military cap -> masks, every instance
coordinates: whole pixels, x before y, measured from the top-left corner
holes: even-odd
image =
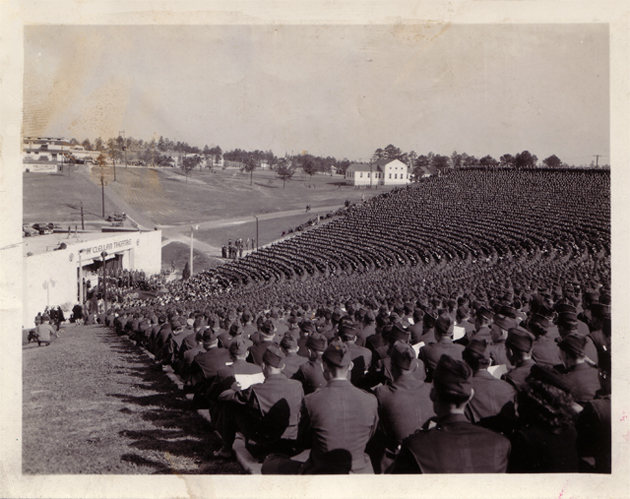
[[[393,313],[399,316],[400,316],[404,315],[404,309],[398,305],[395,305],[393,309]]]
[[[565,381],[562,375],[554,370],[539,364],[533,364],[528,377],[528,380],[535,380],[555,387],[562,390],[567,393],[570,393],[571,389],[569,385]]]
[[[584,356],[585,354],[586,337],[573,333],[568,335],[558,343],[558,347],[573,358],[579,358]]]
[[[517,327],[516,321],[510,318],[500,314],[496,314],[494,318],[493,324],[497,325],[497,326],[506,331],[510,331],[508,330]]]
[[[434,312],[429,310],[425,310],[424,312],[423,321],[425,325],[430,327],[434,327],[437,319],[437,317]]]
[[[456,312],[456,316],[460,318],[464,318],[469,316],[469,308],[464,305],[462,305],[458,307]]]
[[[326,349],[327,343],[326,337],[319,333],[313,333],[308,336],[305,346],[309,349],[322,352]]]
[[[445,354],[443,354],[438,361],[433,374],[433,386],[438,393],[466,396],[470,396],[472,387],[472,370],[465,362],[456,360]]]
[[[391,357],[392,364],[397,366],[402,369],[407,370],[412,370],[417,363],[415,351],[408,343],[397,341],[393,346]]]
[[[372,310],[368,310],[365,315],[364,318],[364,320],[373,321],[376,319]]]
[[[577,314],[577,310],[576,307],[570,304],[562,303],[558,303],[555,307],[556,312],[560,314],[561,313],[570,313]]]
[[[548,318],[553,317],[554,313],[554,309],[549,306],[545,304],[540,304],[537,309],[537,313],[544,316]]]
[[[332,313],[331,318],[334,320],[338,320],[341,318],[342,314],[341,310],[339,309],[335,309]]]
[[[489,355],[488,344],[485,339],[480,340],[478,339],[474,339],[469,342],[464,351],[465,352],[470,352],[482,358],[489,359]]]
[[[269,345],[263,355],[263,362],[268,365],[273,367],[278,368],[284,365],[285,361],[285,355],[280,348],[275,345]]]
[[[538,325],[541,329],[547,330],[551,327],[551,323],[548,318],[545,317],[537,313],[534,313],[529,320],[529,324],[534,324]]]
[[[611,309],[610,305],[608,305],[601,303],[593,303],[590,307],[591,313],[592,311],[593,316],[601,320],[605,320],[606,319],[611,320]]]
[[[171,322],[171,326],[174,330],[175,329],[179,328],[183,326],[181,322],[178,320],[177,319],[173,319]]]
[[[493,320],[494,316],[494,313],[483,305],[481,305],[477,310],[477,317],[482,318],[488,320]]]
[[[409,342],[411,335],[412,334],[398,323],[397,324],[393,324],[389,327],[388,327],[386,332],[387,340],[390,344],[398,341]]]
[[[229,352],[234,355],[238,355],[240,356],[245,355],[248,351],[248,349],[252,346],[252,342],[241,335],[237,335],[231,342],[229,346]]]
[[[231,336],[235,336],[241,333],[242,332],[240,326],[236,323],[234,323],[230,326],[229,333]]]
[[[451,328],[453,324],[451,319],[447,314],[442,314],[436,321],[434,326],[435,332],[444,335],[452,332]]]
[[[261,326],[260,327],[261,332],[264,334],[268,335],[272,333],[275,328],[274,323],[270,320],[265,320]]]
[[[350,365],[352,361],[352,357],[350,352],[346,345],[342,343],[334,342],[329,345],[325,350],[323,356],[324,361],[329,364],[342,368]]]
[[[558,315],[557,321],[557,325],[565,329],[572,330],[578,328],[578,321],[576,313],[570,313],[566,312]]]
[[[353,323],[344,321],[339,325],[338,330],[339,330],[339,334],[344,337],[354,338],[356,336],[357,332],[356,325]]]
[[[270,312],[270,317],[274,319],[277,319],[279,316],[279,312],[278,308],[274,307],[273,307]]]
[[[303,321],[299,326],[302,331],[307,332],[311,332],[315,331],[315,329],[314,324],[310,321]]]
[[[280,347],[287,349],[287,350],[297,348],[297,343],[290,334],[285,334],[280,343]]]
[[[517,311],[514,307],[506,305],[504,305],[500,307],[499,314],[503,315],[512,319],[516,319],[517,315]]]
[[[515,328],[511,328],[508,332],[508,336],[506,340],[506,346],[513,350],[517,350],[522,352],[529,353],[532,349],[534,338],[530,332],[521,327],[517,327]]]
[[[213,329],[209,327],[204,331],[202,336],[202,340],[204,343],[208,343],[214,341],[218,336],[218,332]]]

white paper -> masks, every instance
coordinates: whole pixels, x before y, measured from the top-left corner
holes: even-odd
[[[507,373],[508,370],[506,365],[505,364],[501,364],[501,365],[490,366],[487,371],[495,377],[495,378],[500,379],[503,374]]]
[[[464,337],[466,332],[465,328],[460,326],[454,326],[453,331],[453,340],[457,340]]]
[[[238,382],[242,390],[246,389],[255,384],[264,382],[265,379],[263,373],[258,373],[256,374],[238,374],[234,375],[236,382]]]
[[[421,341],[421,342],[418,343],[411,346],[414,350],[416,354],[416,358],[419,354],[419,352],[421,348],[425,346],[425,343]]]

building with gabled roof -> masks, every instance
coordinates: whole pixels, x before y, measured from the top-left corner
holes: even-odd
[[[403,185],[411,182],[411,173],[408,166],[398,159],[383,159],[370,163],[353,163],[347,168],[345,177],[347,184],[358,186],[397,185]]]

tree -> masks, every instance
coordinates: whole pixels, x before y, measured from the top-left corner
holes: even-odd
[[[295,169],[290,161],[286,158],[283,158],[278,161],[278,165],[276,171],[277,176],[283,180],[283,190],[285,187],[286,181],[291,179],[295,172]]]
[[[383,149],[379,148],[377,148],[374,153],[372,157],[372,162],[375,162],[381,159],[383,159]]]
[[[468,155],[464,153],[462,155],[462,163],[464,167],[469,168],[474,167],[478,165],[478,159],[473,155]]]
[[[561,166],[562,166],[562,161],[555,155],[553,155],[543,160],[543,164],[549,168],[557,168]]]
[[[505,154],[500,157],[500,166],[510,168],[515,166],[515,157],[510,154]]]
[[[89,140],[90,139],[85,139],[82,143],[81,145],[83,146],[85,150],[92,150],[92,146]]]
[[[537,161],[537,157],[526,150],[521,153],[518,153],[515,157],[514,164],[515,168],[521,169],[526,168],[535,168]]]
[[[190,270],[189,262],[187,260],[186,262],[182,272],[182,278],[183,280],[187,280],[190,276],[191,275]]]
[[[202,159],[199,155],[192,156],[188,156],[184,158],[181,164],[181,169],[185,172],[186,176],[186,183],[187,181],[187,177],[189,172],[193,170],[197,165],[201,163]]]
[[[113,139],[109,139],[107,143],[107,151],[114,165],[116,164],[116,161],[120,159],[122,155],[121,149],[118,146],[117,141]]]
[[[94,142],[94,149],[97,151],[102,151],[104,148],[103,139],[102,141],[101,137],[97,137]]]
[[[302,166],[303,171],[310,176],[310,181],[312,184],[312,177],[317,171],[317,169],[315,163],[309,158],[307,158],[307,159],[303,161]]]
[[[462,155],[454,151],[451,155],[450,159],[451,161],[451,165],[453,169],[457,169],[461,168],[462,164]]]
[[[242,165],[241,171],[244,171],[250,173],[250,185],[253,185],[253,172],[258,166],[258,161],[251,157],[247,157],[243,162],[243,167]]]
[[[164,152],[167,150],[167,146],[163,136],[160,136],[159,141],[158,139],[157,147],[159,151]]]
[[[392,145],[393,144],[389,144],[383,151],[384,160],[385,159],[401,159],[403,156],[401,149]]]
[[[480,166],[486,168],[491,168],[495,167],[500,163],[490,155],[487,155],[482,158],[479,161]]]
[[[433,166],[439,171],[443,171],[449,167],[449,157],[444,155],[439,155],[439,154],[434,156],[433,161]]]

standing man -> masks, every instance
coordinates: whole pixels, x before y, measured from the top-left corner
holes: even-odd
[[[435,369],[431,397],[437,418],[437,426],[431,429],[418,431],[403,441],[400,453],[390,471],[394,473],[502,473],[506,472],[511,441],[501,435],[470,423],[464,414],[467,405],[474,395],[472,384],[472,370],[465,362],[452,359],[447,355],[442,355]]]

